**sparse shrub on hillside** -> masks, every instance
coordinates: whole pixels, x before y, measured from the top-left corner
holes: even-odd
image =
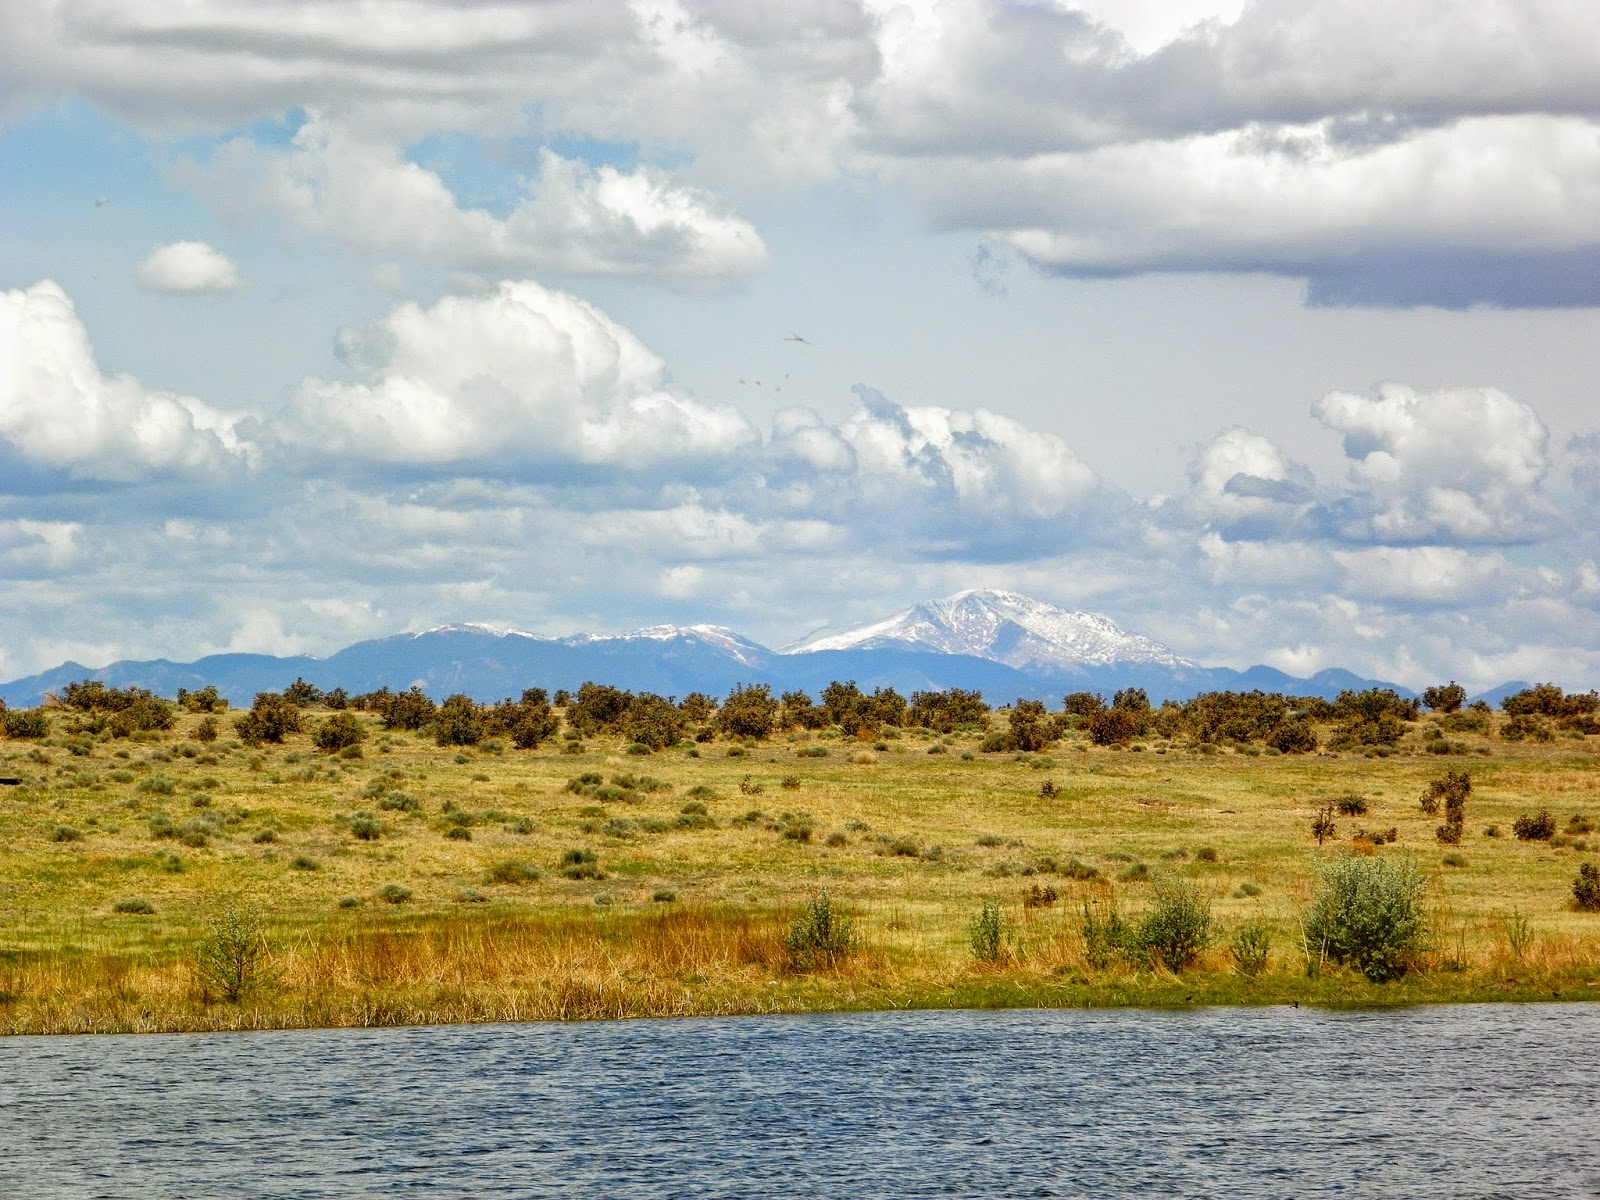
[[[1600,870],[1594,863],[1585,863],[1580,866],[1573,884],[1574,903],[1579,910],[1589,912],[1600,912]]]
[[[266,743],[281,743],[288,734],[301,732],[304,726],[300,709],[276,693],[265,692],[256,694],[251,710],[234,720],[235,731],[246,746],[256,747]]]
[[[1547,810],[1542,810],[1535,814],[1522,814],[1513,822],[1513,831],[1516,838],[1523,841],[1548,841],[1556,834],[1556,822],[1552,814]]]
[[[1539,743],[1548,743],[1554,740],[1554,733],[1544,718],[1535,714],[1526,714],[1513,717],[1501,727],[1501,735],[1505,740],[1513,742],[1528,741]]]
[[[319,725],[313,735],[314,744],[326,753],[335,753],[365,741],[368,734],[360,721],[350,712],[337,712]]]
[[[40,739],[48,736],[50,731],[50,721],[43,711],[38,709],[9,709],[0,714],[0,721],[7,737],[18,739]]]
[[[1467,700],[1467,693],[1463,687],[1452,680],[1446,685],[1431,686],[1422,691],[1421,704],[1432,711],[1444,714],[1457,713]]]

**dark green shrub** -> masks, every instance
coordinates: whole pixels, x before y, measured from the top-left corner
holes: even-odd
[[[270,844],[278,842],[278,833],[274,830],[269,828],[258,831],[252,839],[255,844]]]
[[[349,711],[339,711],[320,724],[313,735],[314,744],[321,750],[328,753],[335,753],[357,745],[367,739],[367,732],[359,720]]]
[[[1248,977],[1254,977],[1262,973],[1267,965],[1271,938],[1264,922],[1253,921],[1238,929],[1229,944],[1229,949],[1236,971]]]
[[[381,838],[383,831],[382,824],[370,815],[358,813],[350,819],[348,827],[352,835],[359,840],[375,841]]]
[[[1349,816],[1365,815],[1369,808],[1368,802],[1362,797],[1352,792],[1339,798],[1336,802],[1336,809],[1340,815]]]
[[[785,942],[788,964],[792,970],[806,971],[831,967],[854,952],[858,945],[853,921],[834,904],[828,892],[823,891],[808,901],[802,912],[791,921]]]
[[[1038,752],[1048,747],[1057,737],[1056,724],[1040,701],[1018,699],[1011,707],[1008,717],[1008,726],[1014,748],[1025,753]]]
[[[390,883],[382,886],[376,890],[375,896],[386,903],[397,905],[409,902],[413,897],[413,892],[409,887],[395,883]]]
[[[446,829],[445,837],[450,840],[456,840],[471,841],[473,836],[470,828],[464,825],[452,824]]]
[[[279,694],[263,692],[256,695],[250,711],[234,720],[235,731],[246,746],[256,747],[266,743],[281,743],[288,734],[301,732],[305,725],[300,709]]]
[[[538,881],[543,875],[534,865],[518,860],[501,860],[490,865],[485,874],[486,882],[491,883],[521,886]]]
[[[998,962],[1005,954],[1004,932],[999,904],[987,900],[971,922],[969,928],[969,939],[973,955],[981,962]]]
[[[291,860],[290,865],[291,869],[310,872],[320,870],[321,863],[308,856],[300,855]]]
[[[52,841],[59,843],[75,842],[83,839],[83,833],[75,827],[64,824],[59,824],[54,827],[52,834]]]
[[[1319,846],[1323,844],[1325,840],[1336,836],[1336,824],[1333,817],[1334,809],[1333,804],[1329,803],[1321,807],[1313,821],[1311,831]]]
[[[7,737],[19,739],[34,739],[48,737],[50,729],[50,721],[43,711],[37,709],[29,710],[9,709],[0,714],[0,721]]]
[[[156,911],[155,907],[149,900],[139,897],[129,897],[118,900],[114,906],[113,911],[120,914],[139,915],[153,915]]]
[[[580,848],[571,848],[564,853],[558,865],[559,873],[566,878],[576,880],[597,880],[605,878],[599,868],[596,854],[591,850]]]
[[[1579,910],[1592,912],[1600,912],[1600,869],[1591,863],[1583,863],[1573,883],[1574,902]]]
[[[1534,814],[1522,814],[1513,822],[1513,831],[1516,838],[1523,841],[1549,841],[1556,833],[1556,823],[1552,814],[1546,809]]]
[[[668,903],[676,901],[676,893],[669,889],[662,888],[653,892],[651,901],[663,903]]]
[[[1433,711],[1448,714],[1456,713],[1466,702],[1467,694],[1464,688],[1453,680],[1447,685],[1431,686],[1425,689],[1421,697],[1421,704]]]
[[[1152,889],[1152,907],[1143,916],[1137,932],[1137,945],[1148,959],[1176,972],[1182,971],[1192,964],[1209,943],[1211,934],[1209,902],[1195,885],[1177,875],[1161,874],[1154,877]]]
[[[1319,747],[1319,742],[1311,722],[1301,719],[1293,719],[1280,722],[1267,737],[1267,745],[1283,754],[1314,753]]]
[[[1425,945],[1426,920],[1423,908],[1424,883],[1414,860],[1407,858],[1349,856],[1318,865],[1316,890],[1303,918],[1307,955],[1312,963],[1328,960],[1353,967],[1375,983],[1397,978],[1415,966]]]
[[[483,708],[474,702],[470,696],[458,693],[448,697],[435,713],[432,722],[436,744],[440,746],[475,746],[485,737],[485,714]]]
[[[760,739],[769,736],[776,726],[780,706],[767,685],[736,686],[721,705],[715,717],[716,728],[726,735]]]

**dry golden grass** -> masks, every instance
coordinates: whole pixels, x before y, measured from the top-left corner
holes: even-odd
[[[584,753],[441,749],[414,735],[374,733],[359,759],[322,756],[300,735],[281,748],[190,742],[194,718],[161,739],[110,741],[71,736],[60,716],[48,743],[0,742],[0,765],[28,783],[0,791],[0,1031],[264,1027],[785,1011],[906,1005],[1326,1002],[1594,994],[1600,981],[1600,916],[1573,911],[1569,891],[1578,864],[1600,852],[1600,835],[1567,836],[1565,844],[1517,842],[1509,833],[1517,814],[1548,807],[1564,830],[1573,813],[1600,823],[1600,753],[1593,737],[1535,746],[1451,735],[1475,752],[1451,757],[1422,754],[1424,721],[1395,755],[1274,756],[1151,741],[1131,750],[1098,749],[1072,736],[1044,756],[978,755],[975,740],[906,732],[869,746],[814,734],[637,756],[591,741]],[[1414,853],[1429,875],[1435,930],[1432,969],[1382,987],[1343,975],[1307,979],[1297,929],[1319,855]],[[1182,873],[1208,893],[1221,938],[1184,976],[1086,964],[1077,927],[1083,901],[1113,892],[1125,911],[1140,909],[1149,871]],[[206,996],[189,964],[210,919],[230,903],[259,913],[273,957],[273,982],[237,1005]],[[782,942],[795,909],[824,889],[854,913],[865,949],[829,972],[787,970]],[[1449,766],[1473,773],[1464,844],[1443,848],[1417,800],[1426,782]],[[1264,920],[1273,934],[1272,966],[1256,981],[1232,973],[1224,944],[1234,928]],[[1009,952],[994,966],[972,960],[967,925],[986,900],[1001,905]],[[1309,834],[1317,808],[1352,792],[1370,804],[1320,849]],[[564,879],[559,864],[571,848],[592,851],[603,879]],[[1355,834],[1394,827],[1397,846],[1351,842]],[[387,789],[415,797],[415,810],[379,807]],[[602,776],[599,795],[567,790],[585,772]],[[1528,923],[1518,956],[1506,935],[1519,913]],[[1025,907],[1029,890],[1048,888],[1056,901]],[[117,912],[131,898],[147,901],[154,914]],[[401,904],[379,898],[389,885],[410,893]],[[362,812],[381,826],[364,840]]]

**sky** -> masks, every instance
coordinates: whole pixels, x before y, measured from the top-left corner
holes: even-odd
[[[969,587],[1000,587],[1099,613],[1209,665],[1267,664],[1301,675],[1336,665],[1409,685],[1546,680],[1584,689],[1600,684],[1600,13],[1593,0],[789,0],[371,0],[9,0],[0,7],[0,678],[57,665],[223,652],[327,653],[359,639],[464,620],[554,634],[712,621],[776,647]]]

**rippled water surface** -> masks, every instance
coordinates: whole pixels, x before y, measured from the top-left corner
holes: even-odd
[[[1600,1006],[1551,1005],[1435,1008],[1350,1014],[1294,1009],[1151,1012],[931,1012],[807,1017],[233,1034],[0,1040],[0,1197],[723,1196],[1600,1196]]]

